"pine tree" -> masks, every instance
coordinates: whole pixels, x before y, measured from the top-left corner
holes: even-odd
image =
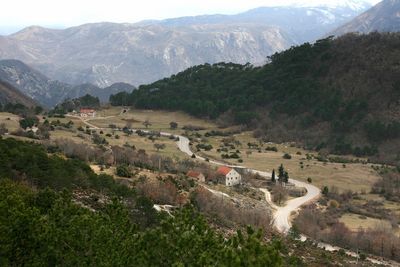
[[[287,171],[284,172],[284,177],[283,181],[284,183],[288,183],[289,179],[289,176]]]
[[[283,165],[284,164],[281,164],[278,170],[278,180],[281,185],[284,181],[285,171]]]
[[[273,169],[271,177],[271,180],[274,184],[276,181],[275,174],[275,170]]]

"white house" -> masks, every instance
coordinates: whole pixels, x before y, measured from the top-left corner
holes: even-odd
[[[235,169],[227,167],[228,166],[222,166],[218,168],[217,173],[224,176],[225,178],[225,185],[228,186],[232,186],[237,185],[241,183],[241,176]]]
[[[96,111],[94,109],[90,109],[82,108],[80,110],[80,116],[83,117],[95,117],[96,115]]]

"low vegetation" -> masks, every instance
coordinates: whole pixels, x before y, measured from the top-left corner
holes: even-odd
[[[301,211],[299,215],[295,220],[295,227],[308,236],[316,240],[319,240],[342,247],[349,248],[355,251],[359,250],[364,253],[368,253],[400,261],[400,237],[395,234],[398,228],[400,221],[399,217],[395,210],[387,209],[383,202],[370,200],[368,201],[361,201],[364,196],[350,191],[343,193],[339,193],[335,187],[328,189],[326,186],[323,191],[324,197],[319,201],[319,205],[312,205]],[[357,216],[360,224],[356,225],[351,224],[352,221],[346,220],[350,216]],[[367,220],[371,220],[374,219],[377,224],[366,224]]]

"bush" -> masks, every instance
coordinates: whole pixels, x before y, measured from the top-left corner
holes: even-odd
[[[267,151],[271,151],[278,152],[278,151],[277,147],[273,146],[269,146],[264,149]]]
[[[291,159],[292,157],[290,154],[286,153],[283,155],[284,160],[285,159]]]
[[[132,174],[128,166],[126,165],[119,165],[118,167],[117,165],[116,171],[116,175],[121,176],[119,177],[124,177],[131,178],[132,176]]]
[[[204,149],[205,151],[209,151],[213,149],[211,148],[213,148],[211,144],[197,144],[196,146],[197,150]]]
[[[177,129],[178,127],[178,123],[174,122],[170,122],[170,129]]]

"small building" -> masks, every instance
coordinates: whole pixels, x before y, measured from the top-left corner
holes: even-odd
[[[225,180],[225,185],[228,186],[232,186],[237,185],[241,183],[241,175],[234,169],[226,166],[222,166],[218,168],[217,173],[220,175],[224,176]]]
[[[95,117],[96,115],[96,111],[93,109],[85,108],[81,108],[80,111],[80,117]]]
[[[190,170],[189,172],[188,170],[187,176],[193,178],[197,179],[200,182],[204,183],[205,181],[205,177],[201,172]]]

